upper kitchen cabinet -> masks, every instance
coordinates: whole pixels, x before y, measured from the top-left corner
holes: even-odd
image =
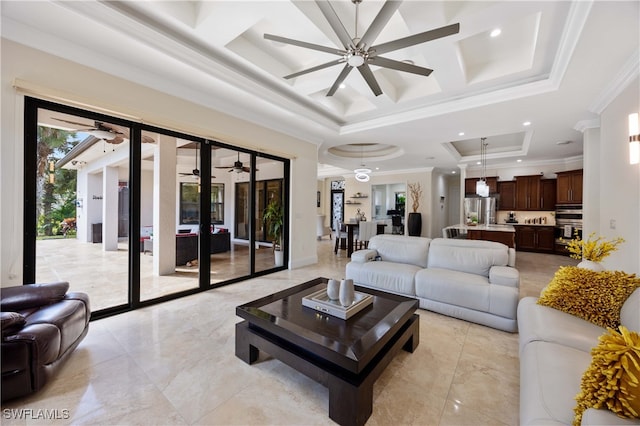
[[[549,211],[555,210],[555,207],[557,195],[557,184],[556,179],[541,179],[540,183],[541,197],[540,196],[541,201],[540,210]]]
[[[515,195],[516,210],[541,210],[541,175],[532,175],[528,176],[515,176],[516,184],[516,197]]]
[[[498,206],[498,210],[516,210],[516,203],[515,199],[516,193],[516,181],[498,181],[498,191],[499,195]]]
[[[465,181],[465,196],[472,196],[476,194],[476,184],[481,178],[466,178]],[[487,177],[486,180],[487,184],[489,187],[489,193],[494,194],[498,192],[498,177]]]
[[[581,168],[580,170],[576,170],[563,172],[557,172],[557,187],[556,204],[582,204],[583,171]]]

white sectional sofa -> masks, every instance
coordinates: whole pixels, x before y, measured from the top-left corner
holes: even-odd
[[[407,296],[417,298],[421,308],[510,332],[516,332],[518,327],[516,317],[519,294],[519,273],[515,268],[515,251],[504,244],[486,241],[414,237],[394,235],[378,235],[370,239],[368,249],[354,252],[346,268],[346,278],[353,279],[356,284]]]
[[[598,344],[598,338],[605,333],[605,329],[577,317],[546,306],[538,305],[536,297],[525,297],[520,302],[518,308],[520,364],[520,425],[571,425],[574,418],[575,397],[579,393],[582,376],[591,363],[591,349]],[[584,412],[581,425],[640,425],[640,420],[624,419],[607,410],[590,408]],[[633,331],[640,331],[640,287],[625,302],[621,311],[621,324]]]

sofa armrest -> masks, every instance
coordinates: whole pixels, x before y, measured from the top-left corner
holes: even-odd
[[[65,295],[65,300],[76,300],[81,302],[85,305],[86,321],[88,322],[91,316],[90,302],[89,297],[86,293],[80,292],[70,292]]]
[[[584,411],[581,423],[582,426],[593,425],[640,425],[640,419],[621,418],[609,410],[603,408],[601,409],[590,408]]]
[[[353,262],[364,263],[373,260],[378,254],[377,250],[373,249],[362,249],[364,250],[359,250],[352,253],[351,260]]]
[[[45,365],[55,361],[59,356],[61,341],[61,336],[60,331],[54,324],[31,324],[23,328],[14,334],[9,335],[4,338],[5,342],[17,343],[21,342],[30,345],[32,349],[32,355],[36,365]]]
[[[489,271],[489,283],[492,284],[506,286],[510,287],[519,288],[519,271],[514,268],[506,266],[492,266]]]

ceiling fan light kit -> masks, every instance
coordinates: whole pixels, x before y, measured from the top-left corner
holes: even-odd
[[[369,64],[381,67],[425,76],[429,76],[433,70],[408,63],[404,61],[398,61],[382,57],[378,55],[398,50],[440,38],[459,33],[459,23],[454,24],[377,45],[372,45],[400,5],[402,1],[390,0],[386,1],[363,36],[359,38],[357,33],[358,23],[358,8],[362,0],[350,0],[356,5],[355,18],[355,34],[352,39],[328,0],[315,0],[317,5],[344,47],[344,50],[305,42],[268,34],[263,34],[265,39],[332,54],[339,55],[339,59],[294,73],[283,77],[289,79],[336,65],[344,63],[344,67],[325,96],[332,96],[340,86],[353,68],[356,67],[376,97],[383,93],[371,69]]]

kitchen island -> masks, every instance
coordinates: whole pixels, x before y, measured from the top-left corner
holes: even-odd
[[[447,230],[455,229],[460,236],[466,234],[467,239],[492,241],[502,243],[512,248],[515,248],[515,230],[514,226],[506,224],[470,225],[459,224],[444,228],[446,236],[449,232]]]

